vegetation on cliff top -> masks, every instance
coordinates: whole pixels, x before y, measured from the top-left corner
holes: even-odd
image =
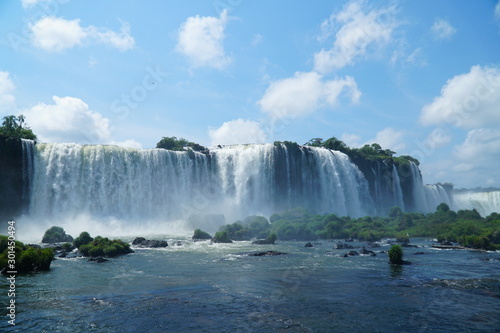
[[[172,137],[164,137],[157,143],[156,148],[160,148],[175,151],[183,151],[187,149],[191,149],[195,151],[203,152],[207,150],[207,148],[196,143],[187,140],[183,138],[178,138],[174,136]]]
[[[384,160],[391,160],[398,165],[413,162],[417,165],[419,165],[419,161],[411,156],[403,155],[398,157],[394,157],[395,152],[389,149],[383,149],[378,143],[366,144],[360,148],[350,148],[342,141],[335,137],[331,137],[325,141],[321,138],[314,138],[305,143],[306,146],[318,147],[322,147],[342,152],[349,156],[352,159]]]
[[[2,135],[11,138],[24,139],[37,140],[37,137],[32,131],[25,123],[25,118],[23,115],[15,116],[12,115],[3,117],[2,127],[0,125],[0,135]]]

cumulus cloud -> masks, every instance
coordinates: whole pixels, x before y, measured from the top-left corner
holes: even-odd
[[[440,128],[436,128],[428,135],[424,143],[427,147],[437,148],[442,147],[446,145],[451,142],[452,138],[451,137],[444,129]]]
[[[476,129],[469,131],[465,140],[464,143],[456,147],[454,153],[460,160],[467,161],[472,161],[477,164],[488,161],[488,163],[496,168],[500,162],[500,129],[488,129],[482,128],[480,129]]]
[[[126,23],[122,23],[120,34],[105,28],[101,28],[93,26],[81,27],[79,19],[71,20],[66,20],[62,18],[50,17],[44,17],[30,26],[32,43],[37,47],[48,52],[60,52],[66,49],[72,48],[76,46],[82,45],[87,41],[95,41],[100,42],[123,51],[133,48],[135,42],[133,38],[130,34],[130,26]]]
[[[224,10],[219,17],[202,17],[198,16],[190,17],[179,27],[178,36],[177,51],[187,57],[191,63],[193,67],[210,67],[218,69],[224,68],[231,62],[231,58],[226,55],[223,44],[225,37],[225,29],[228,19],[227,10]]]
[[[441,18],[437,18],[434,22],[431,28],[431,31],[433,35],[436,39],[447,39],[454,35],[456,33],[456,29],[447,21]]]
[[[109,120],[98,113],[91,111],[86,103],[80,99],[72,97],[63,97],[53,96],[54,104],[47,104],[39,103],[30,109],[22,111],[27,121],[32,129],[37,135],[41,141],[48,142],[72,142],[85,144],[94,143],[109,143],[111,136],[109,126]]]
[[[110,144],[128,148],[141,149],[143,148],[142,144],[132,139],[127,139],[129,140],[119,141],[111,141]]]
[[[360,141],[361,143],[361,137],[358,135],[354,134],[344,133],[341,137],[341,141],[343,141],[347,146],[352,147],[359,147],[361,146]]]
[[[354,79],[350,76],[329,80],[323,80],[323,76],[315,72],[298,72],[292,77],[276,81],[269,86],[264,95],[258,102],[263,112],[267,113],[274,118],[280,118],[289,117],[293,118],[302,116],[313,112],[324,106],[337,106],[340,94],[345,91],[349,96],[352,103],[356,103],[359,101],[361,94]]]
[[[4,110],[9,110],[15,107],[15,98],[13,94],[15,87],[13,83],[10,78],[10,74],[7,72],[0,71],[0,112]]]
[[[396,152],[399,152],[405,148],[405,144],[402,141],[404,134],[402,131],[397,131],[392,128],[388,127],[380,131],[376,134],[375,138],[369,141],[368,143],[377,143],[384,149],[390,149]]]
[[[266,134],[262,128],[261,124],[255,121],[242,119],[237,119],[222,123],[224,124],[218,128],[209,130],[209,135],[211,139],[211,144],[214,146],[221,144],[222,145],[238,144],[257,143],[265,143],[267,138]]]
[[[446,84],[442,87],[440,96],[434,98],[433,102],[423,107],[420,118],[423,125],[437,125],[445,123],[450,123],[458,127],[469,129],[483,127],[483,126],[500,125],[500,113],[497,106],[500,105],[500,67],[483,67],[478,65],[472,67],[469,73],[458,75],[448,80]]]
[[[331,48],[322,50],[314,55],[315,70],[321,73],[327,73],[354,63],[356,59],[365,55],[370,48],[382,47],[388,44],[391,40],[393,31],[397,25],[394,18],[395,7],[388,7],[377,9],[365,10],[363,1],[352,1],[345,5],[341,12],[332,14],[329,19],[323,22],[321,26],[321,34],[318,39],[321,41],[329,40],[331,36],[335,35],[335,39]]]

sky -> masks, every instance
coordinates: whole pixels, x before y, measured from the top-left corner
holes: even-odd
[[[353,148],[375,142],[402,155],[410,155],[419,159],[424,183],[451,182],[457,188],[500,187],[500,0],[328,1],[194,0],[190,1],[72,0],[14,0],[0,2],[0,117],[22,114],[41,142],[75,142],[83,144],[112,144],[135,148],[154,148],[161,137],[182,137],[206,146],[246,143],[263,143],[288,140],[303,144],[311,139],[337,137]]]

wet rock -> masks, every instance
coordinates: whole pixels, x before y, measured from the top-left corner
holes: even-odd
[[[313,244],[309,242],[305,244],[305,247],[313,247]]]
[[[256,252],[248,254],[248,256],[270,256],[285,255],[289,253],[287,253],[276,251],[265,251],[263,252]]]
[[[355,248],[352,245],[341,242],[338,242],[334,247],[334,249],[350,249]]]
[[[363,246],[360,252],[361,255],[365,255],[376,256],[375,252],[374,252],[370,250],[368,250]]]
[[[132,243],[132,245],[143,248],[151,248],[168,247],[168,245],[167,241],[159,240],[147,240],[143,237],[136,237]]]
[[[91,262],[101,263],[109,261],[110,260],[102,257],[97,257],[95,258],[89,258],[88,261]]]

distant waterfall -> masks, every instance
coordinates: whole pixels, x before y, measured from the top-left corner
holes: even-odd
[[[454,202],[453,206],[452,206],[454,210],[467,209],[475,209],[479,212],[481,216],[485,217],[489,215],[494,212],[500,213],[500,191],[486,191],[482,192],[478,191],[458,191],[453,193]]]

